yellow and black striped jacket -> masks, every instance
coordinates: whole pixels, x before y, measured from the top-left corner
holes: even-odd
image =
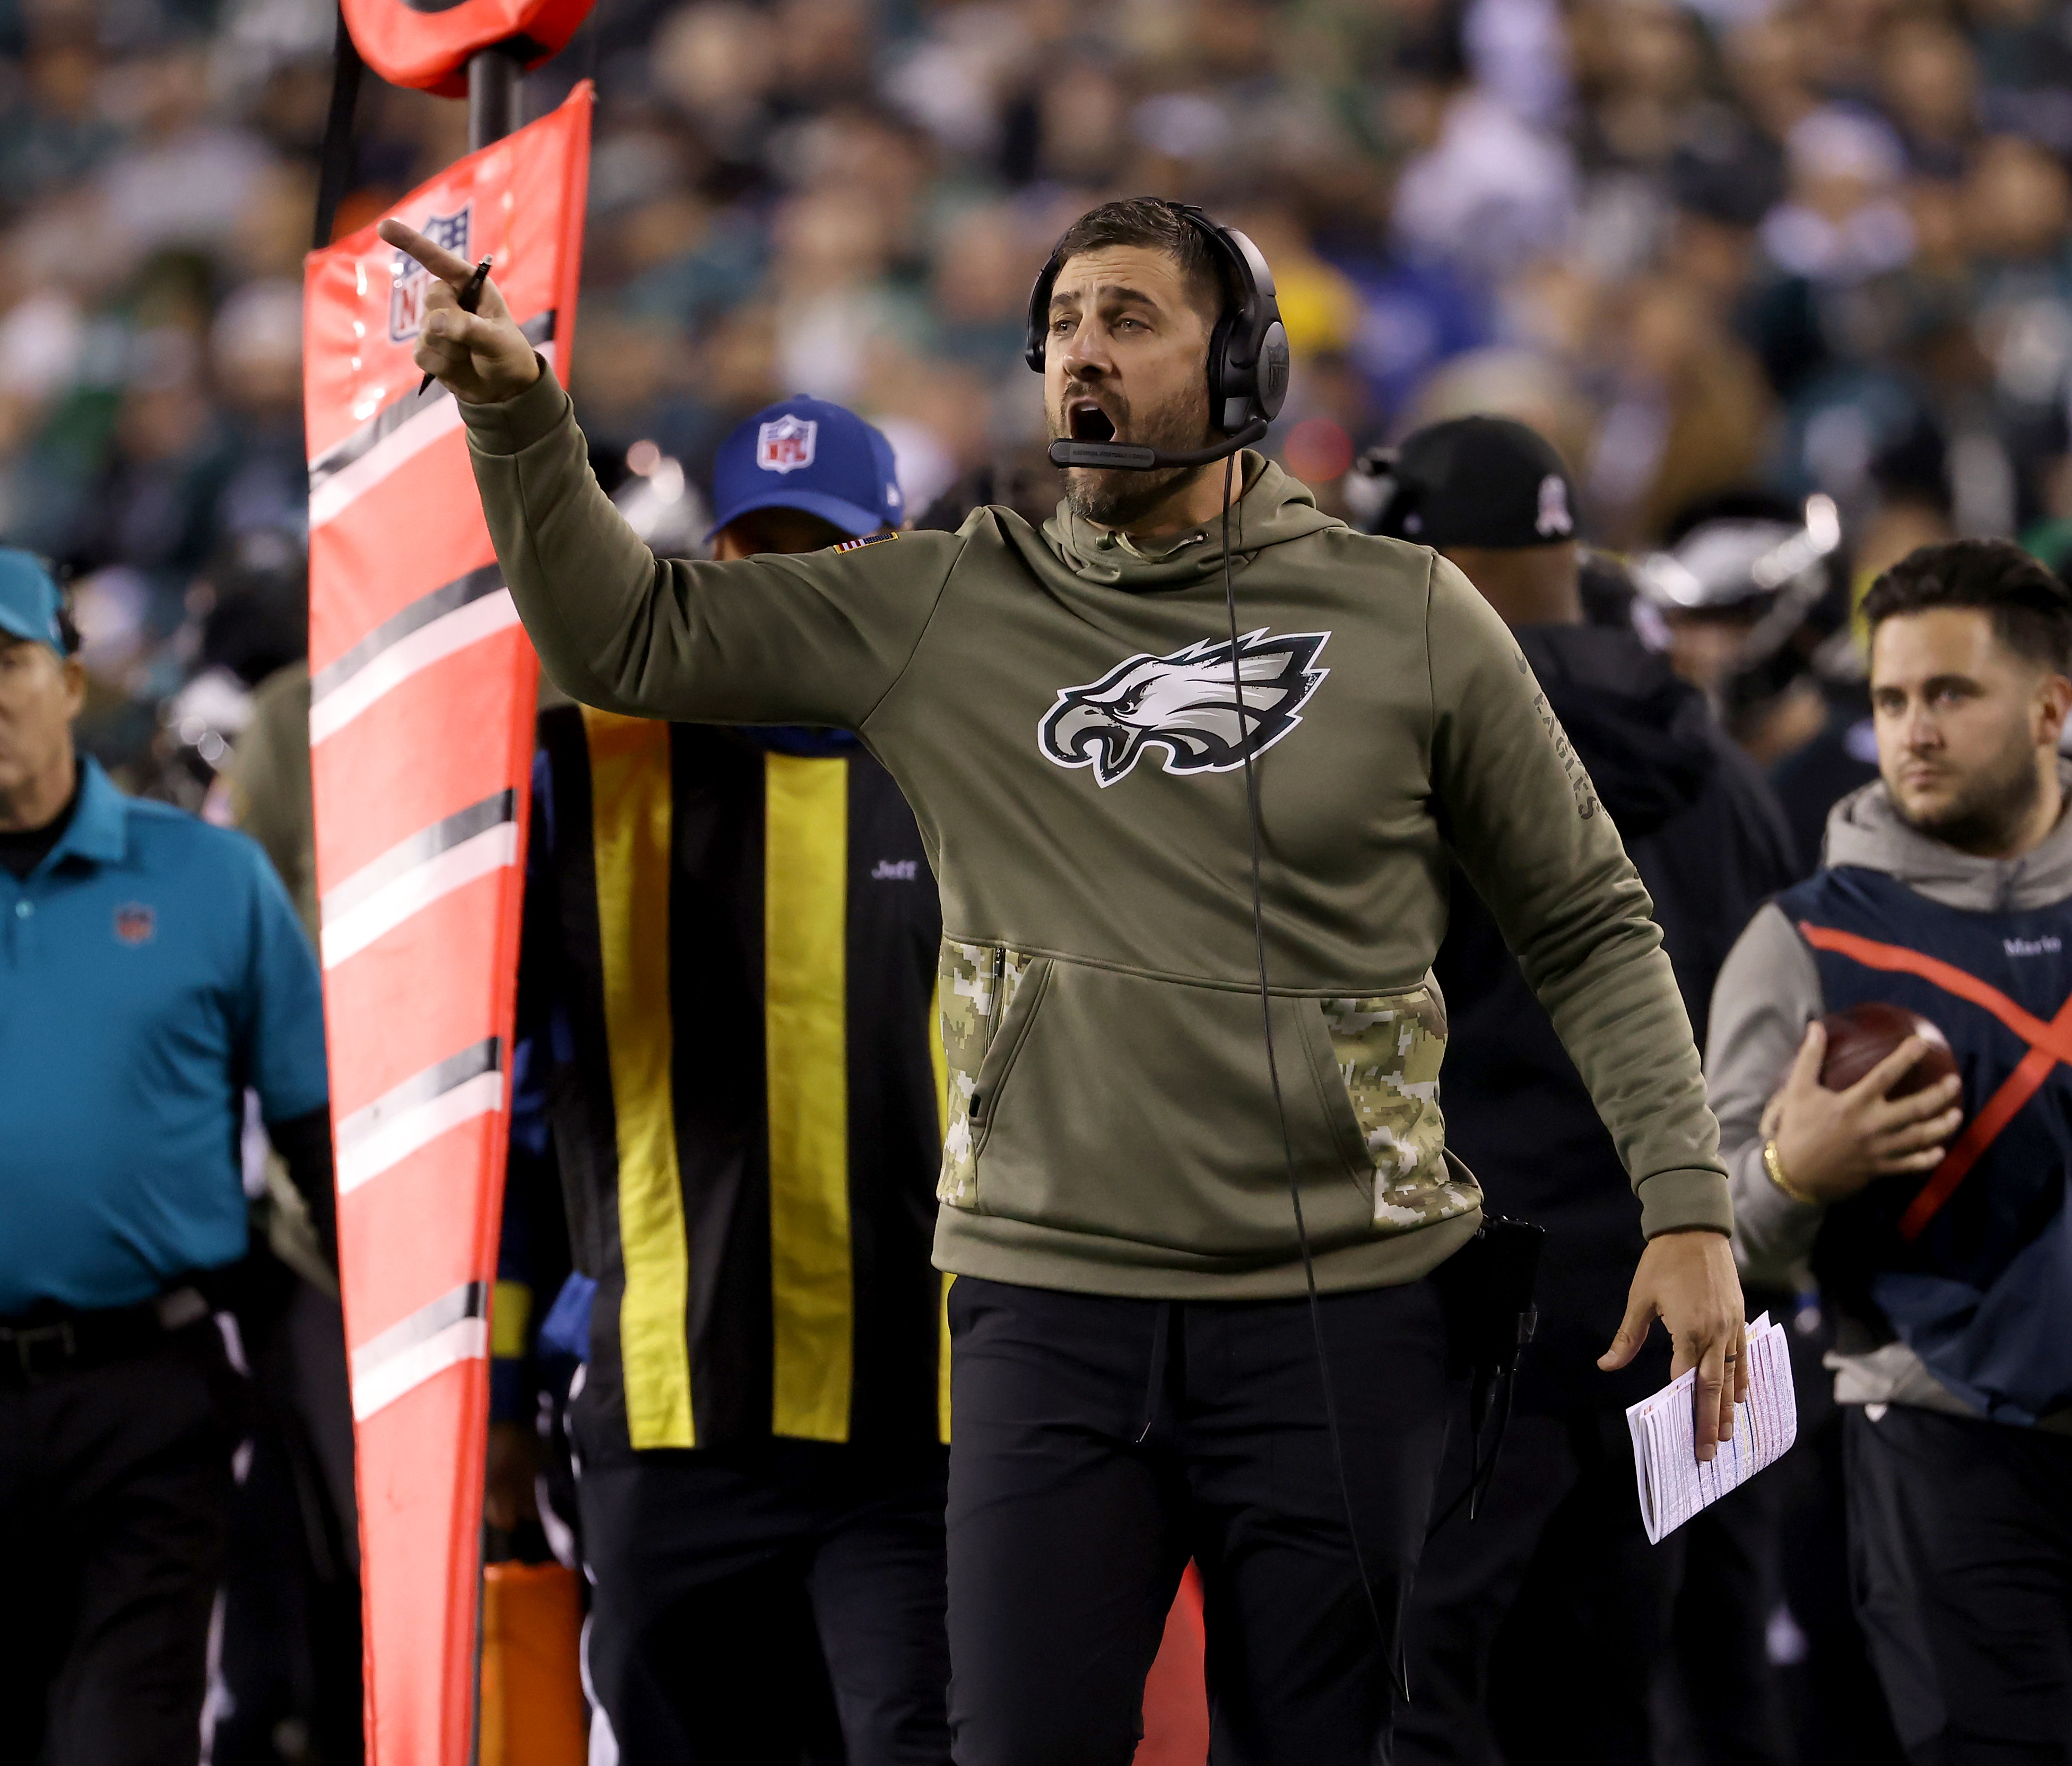
[[[578,1268],[597,1280],[585,1402],[596,1417],[620,1419],[631,1448],[686,1448],[770,1435],[895,1447],[939,1438],[948,1421],[941,1283],[930,1261],[941,1133],[942,1061],[933,1000],[940,910],[915,820],[890,775],[865,753],[789,753],[784,737],[625,718],[572,705],[543,713],[521,977],[521,1018],[553,1050],[547,1106]]]

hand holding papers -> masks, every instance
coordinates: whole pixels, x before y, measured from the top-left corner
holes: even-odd
[[[1748,1398],[1736,1407],[1734,1434],[1708,1462],[1697,1460],[1692,1411],[1695,1370],[1688,1371],[1656,1394],[1628,1408],[1643,1519],[1652,1544],[1781,1456],[1796,1438],[1797,1417],[1786,1333],[1765,1314],[1747,1328],[1750,1380]]]

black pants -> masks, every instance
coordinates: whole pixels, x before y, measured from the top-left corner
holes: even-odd
[[[1411,1703],[1398,1722],[1400,1766],[1494,1766],[1541,1757],[1550,1733],[1560,1735],[1565,1756],[1598,1766],[1649,1766],[1654,1757],[1648,1705],[1653,1668],[1666,1653],[1683,1550],[1679,1534],[1651,1547],[1639,1513],[1630,1437],[1622,1414],[1583,1408],[1568,1415],[1519,1414],[1509,1423],[1494,1478],[1472,1522],[1464,1506],[1447,1520],[1426,1546],[1410,1609],[1407,1649]],[[1466,1485],[1471,1469],[1464,1427],[1450,1440],[1441,1488],[1445,1502]]]
[[[796,1766],[802,1757],[843,1760],[850,1766],[943,1766],[950,1756],[944,1707],[948,1665],[944,1634],[944,1455],[939,1448],[894,1458],[841,1445],[779,1441],[748,1448],[646,1452],[601,1463],[584,1457],[577,1484],[584,1556],[596,1589],[586,1657],[590,1684],[627,1766]],[[585,1445],[578,1405],[576,1445]]]
[[[1693,1766],[1780,1766],[1788,1758],[1781,1678],[1770,1654],[1769,1624],[1782,1598],[1780,1547],[1786,1485],[1773,1476],[1757,1478],[1696,1515],[1682,1528],[1684,1567],[1673,1628],[1675,1703],[1671,1715],[1688,1731],[1681,1739],[1669,1732]],[[1868,1751],[1856,1766],[1869,1766]]]
[[[959,1766],[1128,1766],[1141,1726],[1141,1689],[1181,1573],[1191,1556],[1203,1577],[1212,1761],[1220,1766],[1386,1766],[1400,1627],[1445,1444],[1449,1394],[1440,1300],[1430,1283],[1325,1297],[1323,1328],[1359,1546],[1378,1612],[1367,1605],[1350,1547],[1306,1301],[1184,1304],[1071,1295],[960,1277],[948,1297],[955,1353],[949,1523],[952,1724]]]
[[[226,1549],[233,1493],[232,1456],[245,1419],[241,1380],[229,1370],[216,1327],[204,1320],[135,1358],[54,1378],[27,1390],[0,1389],[0,1760],[53,1766],[176,1766],[197,1759],[211,1612]]]
[[[2072,1439],[1893,1405],[1875,1420],[1853,1407],[1845,1419],[1846,1472],[1852,1572],[1858,1608],[1902,1743],[1919,1766],[2065,1766],[2072,1762]]]

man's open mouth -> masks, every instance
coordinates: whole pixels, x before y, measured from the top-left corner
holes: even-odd
[[[1079,398],[1070,402],[1067,413],[1071,438],[1077,442],[1105,442],[1116,440],[1116,432],[1113,421],[1094,400]]]

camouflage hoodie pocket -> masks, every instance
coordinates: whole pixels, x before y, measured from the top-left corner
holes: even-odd
[[[1479,1189],[1443,1156],[1445,1135],[1437,1093],[1447,1036],[1444,1009],[1432,992],[1422,988],[1385,996],[1322,1001],[1324,1020],[1372,1170],[1374,1221],[1384,1230],[1402,1230],[1460,1215],[1481,1205]]]
[[[942,943],[939,972],[941,1029],[948,1085],[948,1118],[937,1198],[957,1207],[976,1206],[976,1160],[989,1119],[983,1082],[997,1089],[997,1079],[985,1072],[987,1058],[1034,963],[1026,955],[996,945],[967,943],[945,938]]]

